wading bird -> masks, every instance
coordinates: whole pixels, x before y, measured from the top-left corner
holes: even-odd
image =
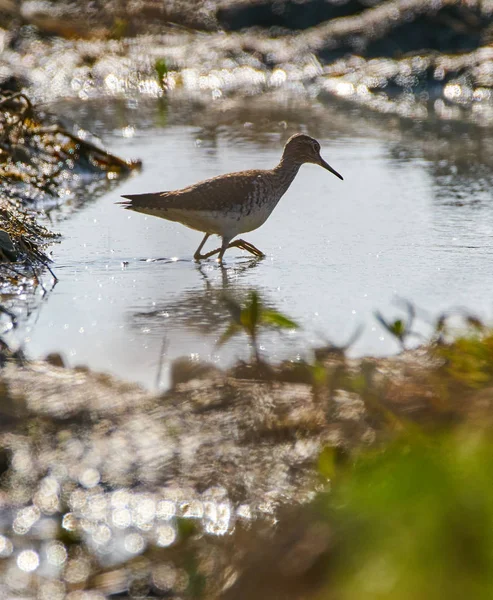
[[[294,179],[301,165],[305,163],[313,163],[321,166],[342,180],[342,176],[323,160],[320,154],[320,143],[306,134],[295,134],[287,141],[279,164],[272,169],[257,169],[222,175],[200,182],[179,190],[121,196],[127,200],[119,203],[127,209],[181,223],[188,227],[206,233],[194,255],[194,259],[198,261],[218,254],[220,264],[227,248],[238,247],[258,257],[264,257],[263,253],[252,244],[242,239],[233,240],[237,235],[257,229],[265,222]],[[222,239],[221,247],[201,255],[202,248],[211,234],[219,235]]]

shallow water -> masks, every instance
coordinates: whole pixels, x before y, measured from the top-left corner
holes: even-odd
[[[144,171],[56,224],[64,240],[54,248],[54,268],[60,280],[43,305],[36,321],[28,324],[25,340],[26,352],[35,358],[59,350],[70,365],[82,364],[154,387],[167,385],[170,359],[184,354],[225,365],[248,354],[246,339],[239,337],[220,350],[215,345],[229,318],[220,298],[224,289],[239,296],[254,288],[270,304],[301,323],[301,331],[280,336],[269,332],[262,339],[262,351],[272,360],[306,355],[311,344],[344,343],[361,323],[366,327],[350,351],[354,355],[394,353],[399,347],[377,323],[373,314],[376,309],[393,318],[403,313],[394,305],[397,297],[409,299],[431,316],[461,304],[485,317],[489,317],[493,283],[490,277],[492,220],[490,153],[484,150],[488,133],[479,130],[403,124],[385,117],[349,112],[346,106],[281,107],[255,110],[247,107],[204,115],[191,108],[165,108],[151,104],[121,103],[102,110],[96,105],[74,112],[82,126],[95,128],[111,151],[128,158],[142,158]],[[255,261],[239,250],[228,251],[224,270],[211,260],[198,266],[191,258],[203,235],[178,224],[125,211],[115,204],[120,194],[175,189],[208,177],[245,168],[273,166],[278,161],[284,141],[291,134],[304,129],[321,141],[323,157],[345,177],[344,183],[315,165],[305,165],[267,223],[244,237],[268,254],[264,260]],[[429,329],[425,318],[417,326],[423,333]],[[163,353],[164,368],[158,374]]]

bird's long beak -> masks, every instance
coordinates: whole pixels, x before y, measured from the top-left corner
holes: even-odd
[[[332,173],[333,174],[340,179],[343,180],[343,177],[336,171],[325,161],[320,157],[319,156],[320,162],[320,166],[321,166]]]

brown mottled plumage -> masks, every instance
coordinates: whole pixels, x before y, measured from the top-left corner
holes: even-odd
[[[205,236],[194,255],[194,259],[198,260],[218,254],[220,263],[227,248],[236,247],[243,249],[257,256],[265,256],[255,246],[243,240],[231,241],[236,235],[254,230],[262,225],[269,216],[294,179],[301,165],[305,163],[318,164],[331,172],[342,180],[342,176],[326,163],[320,156],[320,145],[316,140],[305,134],[295,134],[286,143],[281,160],[277,166],[272,169],[262,170],[250,170],[218,176],[195,184],[180,190],[121,196],[129,201],[119,203],[127,209],[181,223],[193,229],[205,232]],[[210,234],[216,234],[222,237],[221,247],[203,255],[200,253]]]

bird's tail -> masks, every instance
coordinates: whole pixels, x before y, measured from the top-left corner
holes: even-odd
[[[138,208],[151,207],[156,201],[158,197],[159,199],[159,194],[153,193],[146,193],[144,194],[128,195],[124,195],[121,197],[127,199],[124,201],[116,202],[116,204],[122,205],[124,208],[132,210],[138,210]]]
[[[166,193],[148,193],[133,195],[122,195],[127,200],[115,203],[122,206],[126,209],[145,214],[159,216],[164,216],[167,211]]]

